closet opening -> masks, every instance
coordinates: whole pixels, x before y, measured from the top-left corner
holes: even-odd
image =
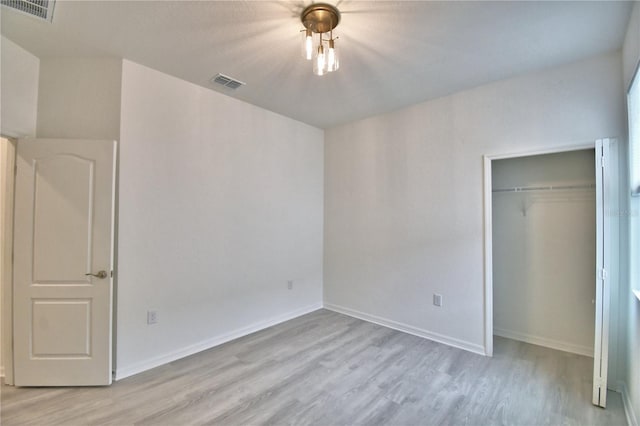
[[[520,350],[534,353],[537,347],[544,347],[575,355],[572,362],[565,360],[568,365],[579,362],[583,367],[580,374],[590,376],[593,364],[593,404],[606,407],[607,383],[615,385],[617,376],[618,224],[618,160],[617,141],[603,138],[593,145],[561,150],[515,155],[485,156],[485,346],[487,355],[493,356],[494,344],[498,350]]]
[[[595,318],[596,223],[595,149],[494,160],[492,164],[493,313],[493,334],[497,336],[591,357],[594,352]]]

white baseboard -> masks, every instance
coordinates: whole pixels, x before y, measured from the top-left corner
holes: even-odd
[[[638,426],[637,417],[636,417],[626,384],[623,380],[619,382],[619,387],[622,398],[625,413],[628,425],[631,426]]]
[[[346,307],[325,302],[323,308],[340,313],[363,320],[420,337],[450,346],[482,355],[487,355],[483,346],[433,332],[385,318],[351,309]]]
[[[211,348],[275,325],[312,312],[322,308],[322,304],[318,303],[312,305],[255,323],[250,325],[206,340],[169,353],[164,354],[123,368],[117,368],[115,378],[116,381],[148,370]]]
[[[547,338],[500,328],[494,328],[494,335],[536,345],[586,356],[593,358],[594,353],[594,349],[590,347],[578,345]]]

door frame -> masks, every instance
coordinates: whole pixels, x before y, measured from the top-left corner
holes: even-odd
[[[493,241],[492,233],[493,229],[492,222],[492,161],[497,160],[567,152],[590,149],[595,149],[596,145],[595,141],[587,144],[536,149],[525,151],[486,155],[483,156],[483,191],[484,213],[484,337],[485,355],[489,356],[493,356],[493,257],[492,253]]]
[[[13,288],[12,282],[13,268],[12,254],[13,250],[13,209],[15,178],[16,140],[9,137],[1,136],[6,142],[6,151],[3,155],[7,154],[6,168],[3,172],[2,180],[3,186],[0,190],[0,196],[4,198],[3,211],[1,216],[4,220],[0,224],[3,236],[0,262],[2,262],[2,274],[0,278],[0,298],[2,313],[2,340],[0,344],[2,352],[2,374],[4,378],[4,383],[10,385],[14,384],[13,357]]]
[[[3,197],[0,227],[2,231],[2,246],[0,250],[0,262],[2,262],[2,274],[0,278],[0,300],[2,312],[2,340],[1,344],[2,350],[2,369],[1,374],[4,378],[4,384],[13,385],[13,261],[12,257],[13,249],[13,201],[15,181],[16,147],[17,140],[1,135],[2,139],[6,141],[6,151],[3,144],[1,148],[3,152],[0,156],[6,156],[6,169],[2,170],[3,175],[0,181],[4,187],[0,189],[0,196]]]
[[[592,404],[605,408],[607,399],[607,388],[618,389],[611,385],[610,375],[617,379],[617,348],[613,347],[613,356],[610,356],[612,336],[614,344],[618,345],[618,319],[611,316],[611,300],[617,300],[616,309],[619,304],[619,264],[616,268],[612,259],[619,260],[619,218],[619,214],[614,214],[609,210],[611,205],[617,205],[619,211],[619,183],[614,183],[609,176],[619,175],[619,165],[610,160],[619,160],[619,147],[615,139],[601,139],[596,142],[596,197],[597,237],[601,238],[597,247],[596,272],[596,337],[594,343],[594,375]],[[609,364],[613,364],[612,375],[609,371]]]

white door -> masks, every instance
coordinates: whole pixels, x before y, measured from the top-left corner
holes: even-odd
[[[610,325],[610,304],[612,293],[617,294],[617,287],[618,267],[617,263],[618,237],[617,216],[615,212],[619,211],[618,200],[618,187],[617,146],[615,140],[609,139],[596,140],[596,301],[596,314],[594,355],[593,404],[605,407],[607,395],[607,381],[609,365],[609,344],[612,337]],[[618,322],[614,321],[614,328]]]
[[[117,143],[113,141],[24,139],[18,141],[15,201],[14,264],[14,362],[15,386],[55,386],[106,385],[111,384],[112,297],[115,173]]]

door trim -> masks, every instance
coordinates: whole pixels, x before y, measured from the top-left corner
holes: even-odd
[[[0,279],[0,286],[2,306],[2,340],[0,344],[2,352],[2,366],[5,384],[13,385],[14,381],[13,360],[13,287],[12,283],[13,267],[12,257],[13,247],[13,211],[15,174],[16,140],[8,137],[2,137],[7,141],[7,166],[3,178],[4,187],[0,189],[2,196],[6,196],[6,202],[3,206],[4,220],[0,225],[3,237],[2,258],[2,275]]]
[[[610,194],[605,185],[609,168],[605,169],[605,161],[610,160],[609,151],[609,141],[598,140],[596,144],[596,244],[596,314],[595,318],[596,322],[594,344],[594,377],[592,403],[602,407],[606,407],[607,388],[606,384],[608,368],[608,344],[603,343],[609,340],[609,311],[610,295],[609,286],[610,278],[606,277],[604,271],[610,272],[609,254],[605,250],[605,245],[610,232],[610,224],[605,218],[605,211]]]
[[[597,265],[603,272],[598,274],[596,281],[596,334],[595,339],[593,404],[605,408],[607,400],[607,389],[619,390],[619,385],[616,381],[619,375],[618,370],[619,314],[619,307],[621,303],[619,283],[620,267],[616,263],[620,256],[620,222],[620,184],[618,178],[619,174],[620,146],[618,140],[614,138],[606,138],[596,141],[596,159],[599,166],[596,173],[600,172],[600,192],[597,197],[598,211],[601,216],[601,227],[598,237],[603,238],[598,242],[600,252],[597,261]],[[611,300],[615,300],[615,308],[612,312],[611,306]]]

